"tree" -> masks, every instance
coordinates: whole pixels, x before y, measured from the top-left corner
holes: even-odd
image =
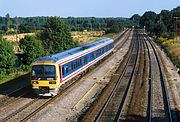
[[[110,29],[108,31],[113,33],[117,33],[121,31],[122,30],[122,26],[120,22],[117,20],[112,19],[107,22],[107,27]]]
[[[20,33],[30,33],[35,31],[36,27],[35,28],[35,23],[31,22],[29,22],[24,24],[23,24],[19,26],[19,29]]]
[[[145,26],[147,31],[149,31],[151,35],[152,33],[153,35],[155,24],[156,26],[157,17],[156,13],[151,11],[147,11],[149,12],[145,12],[142,17],[141,16],[140,23],[141,27],[144,27]]]
[[[60,52],[65,50],[76,46],[76,44],[73,40],[70,34],[70,28],[58,17],[52,17],[48,19],[44,26],[44,28],[42,32],[41,32],[39,36],[42,41],[44,47],[46,51],[46,52],[51,53],[55,53]]]
[[[10,14],[8,14],[10,13],[6,14],[6,32],[9,30],[10,26]]]
[[[137,24],[135,25],[138,26],[140,21],[141,16],[139,14],[135,14],[129,19],[131,20],[135,23],[133,24]]]
[[[16,59],[15,53],[14,53],[12,44],[11,44],[5,40],[0,36],[0,48],[1,46],[0,51],[0,75],[3,75],[8,74],[12,72],[13,72]]]
[[[154,31],[157,36],[159,36],[165,34],[166,31],[167,33],[167,29],[164,23],[162,22],[160,22],[156,24],[154,28]]]
[[[19,25],[18,17],[16,15],[15,20],[16,33],[18,33],[18,29]]]
[[[172,25],[173,21],[173,20],[171,12],[168,10],[162,10],[160,14],[161,20],[164,24],[169,32],[174,31],[173,28],[173,23]]]
[[[21,60],[23,65],[28,66],[35,60],[38,58],[43,56],[44,54],[44,49],[40,40],[36,39],[36,37],[34,36],[27,35],[22,39],[20,41],[20,48],[23,49],[24,53],[24,54]]]

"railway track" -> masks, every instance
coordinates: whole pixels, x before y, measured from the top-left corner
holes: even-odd
[[[172,122],[173,120],[171,110],[169,103],[168,90],[167,92],[166,81],[165,76],[162,65],[160,64],[162,64],[160,59],[156,50],[156,47],[154,43],[146,36],[145,39],[146,39],[146,43],[150,43],[149,44],[148,50],[151,50],[149,49],[153,50],[154,53],[153,53],[156,59],[157,64],[159,71],[160,79],[159,79],[162,90],[163,99],[162,99],[164,106],[164,110],[165,118],[162,119],[165,121]],[[149,100],[150,101],[149,104],[150,102],[148,109],[149,107],[148,111],[150,111],[148,117],[149,115],[149,122],[154,121],[156,121],[156,119],[154,119],[153,114],[152,106],[152,102],[151,102],[153,97],[152,94],[152,83],[151,85],[152,81],[152,77],[150,81]],[[150,68],[150,70],[151,74],[149,75],[151,75],[154,73],[152,73],[153,71],[151,69],[153,68]],[[151,60],[153,60],[152,58]]]
[[[2,109],[2,108],[11,104],[17,101],[22,98],[26,95],[31,92],[31,90],[30,86],[29,86],[19,89],[16,90],[9,94],[8,94],[2,98],[0,100],[0,109]]]
[[[136,68],[138,58],[139,50],[139,43],[135,41],[137,41],[137,39],[133,39],[133,43],[131,47],[132,47],[130,53],[129,51],[129,55],[126,57],[130,57],[127,60],[126,64],[124,66],[123,71],[114,88],[111,93],[106,102],[101,109],[97,115],[95,119],[96,122],[101,121],[119,121],[119,116],[120,118],[122,108],[124,104],[125,99],[128,92],[128,90],[132,80],[133,80]],[[126,82],[127,81],[129,82]],[[118,104],[119,103],[121,104]]]
[[[131,45],[131,49],[124,60],[119,67],[122,69],[118,69],[120,73],[116,73],[113,78],[111,85],[104,90],[105,93],[100,96],[100,98],[81,120],[82,121],[97,121],[95,122],[104,121],[138,121],[147,121],[151,122],[162,121],[166,121],[171,122],[176,120],[172,116],[169,100],[165,74],[163,68],[162,62],[159,55],[161,54],[157,52],[156,46],[152,40],[139,29],[136,33],[136,40],[139,46],[139,47],[136,46],[137,51],[133,50],[133,44]],[[129,81],[123,84],[123,80],[113,84],[114,80],[120,79],[118,80],[124,79],[121,77],[126,77],[126,81]],[[132,52],[138,54],[137,57],[131,58],[130,54],[133,55]],[[129,70],[129,74],[125,74],[126,70]],[[129,64],[125,62],[132,62],[135,64]],[[128,66],[132,66],[130,71],[128,67]],[[134,58],[134,62],[130,61]],[[132,75],[136,72],[135,76]],[[136,42],[133,39],[132,42]],[[141,50],[139,53],[137,50]],[[108,93],[111,91],[111,94]],[[137,69],[137,65],[139,66]]]
[[[19,108],[10,114],[5,117],[1,120],[3,122],[13,120],[11,121],[19,119],[17,120],[19,121],[26,121],[35,115],[40,111],[46,107],[63,94],[70,88],[74,86],[74,85],[80,81],[80,79],[79,79],[76,81],[69,82],[69,84],[64,85],[61,90],[59,94],[54,97],[47,97],[47,100],[46,98],[45,100],[46,97],[40,97],[33,99],[29,102],[23,106]]]
[[[5,121],[14,120],[18,118],[19,120],[17,121],[25,121],[27,120],[36,114],[43,109],[48,105],[52,103],[54,100],[58,98],[71,87],[73,87],[74,83],[74,82],[71,82],[67,87],[64,87],[60,93],[56,96],[52,98],[49,98],[43,101],[42,99],[38,98],[36,98],[32,100],[18,109],[13,112],[2,119],[2,121]],[[12,103],[16,101],[18,101],[18,99],[22,97],[25,94],[22,94],[16,98],[15,98],[9,103]],[[29,109],[34,107],[31,106],[37,106],[35,107],[34,108],[34,109],[30,111]],[[10,104],[4,104],[6,106]],[[128,33],[130,32],[126,32],[123,34]],[[75,82],[76,84],[78,81]],[[128,36],[125,37],[128,38]],[[4,103],[3,101],[2,104]],[[26,116],[25,114],[26,112]],[[40,103],[42,104],[39,104]],[[36,105],[37,104],[39,105]]]
[[[150,121],[148,122],[165,121],[172,122],[173,120],[171,110],[169,105],[168,92],[166,86],[165,74],[163,72],[163,68],[160,59],[156,50],[156,47],[152,41],[146,35],[145,37],[143,31],[139,31],[138,34],[140,39],[144,46],[145,60],[144,58],[145,63],[144,67],[138,68],[142,71],[144,68],[146,73],[139,74],[146,78],[142,79],[137,77],[134,82],[135,85],[130,89],[134,89],[130,92],[133,94],[129,95],[128,102],[124,109],[124,115],[122,121]],[[144,90],[144,89],[148,89],[149,90]]]
[[[168,93],[166,86],[165,74],[163,72],[163,68],[160,59],[156,50],[156,47],[152,41],[148,37],[144,35],[144,32],[140,31],[138,33],[139,38],[143,44],[145,56],[144,57],[144,63],[144,67],[140,67],[141,72],[145,68],[144,73],[139,74],[146,78],[139,78],[138,80],[138,75],[136,78],[134,82],[135,85],[133,87],[131,92],[128,99],[128,96],[127,98],[127,105],[123,108],[124,112],[121,121],[150,121],[148,122],[165,121],[172,122],[173,120],[172,115],[169,104]],[[144,89],[148,89],[149,90],[144,90]]]

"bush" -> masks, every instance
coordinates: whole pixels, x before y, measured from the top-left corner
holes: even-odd
[[[29,65],[35,60],[38,58],[43,56],[44,54],[44,49],[40,40],[39,41],[36,37],[27,35],[22,39],[20,41],[20,48],[23,49],[24,53],[23,57],[20,59],[24,68],[23,69],[27,70]]]
[[[4,75],[9,74],[14,71],[14,67],[16,59],[15,53],[14,53],[12,44],[3,39],[2,38],[0,35],[0,48],[1,46],[0,51],[0,75]]]

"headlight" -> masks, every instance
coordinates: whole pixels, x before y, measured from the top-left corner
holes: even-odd
[[[32,84],[38,84],[38,81],[32,81]]]

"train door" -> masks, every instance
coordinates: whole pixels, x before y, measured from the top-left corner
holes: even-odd
[[[59,65],[59,75],[60,85],[63,81],[62,80],[62,65]]]

